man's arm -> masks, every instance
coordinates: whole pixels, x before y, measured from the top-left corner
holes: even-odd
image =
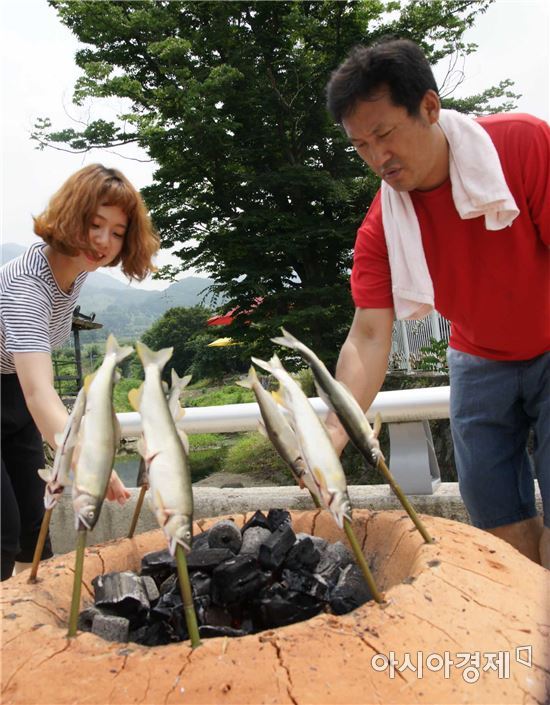
[[[386,374],[391,343],[394,314],[393,308],[375,309],[357,308],[349,333],[340,353],[336,370],[336,378],[347,386],[365,411],[370,407],[382,385]],[[330,411],[326,421],[326,425],[337,452],[341,452],[349,440],[335,413]]]

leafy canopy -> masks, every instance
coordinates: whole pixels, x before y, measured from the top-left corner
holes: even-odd
[[[75,102],[114,96],[127,99],[128,109],[115,123],[96,119],[83,128],[52,131],[47,117],[38,122],[34,137],[41,144],[80,150],[137,142],[158,165],[152,185],[143,191],[166,248],[175,247],[183,270],[193,266],[215,278],[214,288],[228,298],[227,308],[241,306],[231,332],[254,354],[271,354],[269,339],[282,324],[312,346],[328,364],[333,364],[354,312],[348,283],[355,232],[378,186],[326,112],[324,89],[330,74],[356,43],[369,43],[387,33],[414,39],[433,61],[474,51],[476,45],[465,45],[463,35],[492,0],[412,0],[403,3],[371,0],[181,2],[174,0],[152,0],[108,2],[49,0],[63,21],[86,46],[75,55],[83,74],[75,88]],[[488,112],[493,97],[511,96],[505,82],[455,106],[473,112]],[[178,268],[164,267],[160,276],[173,276]],[[262,305],[250,310],[255,297],[263,297]]]

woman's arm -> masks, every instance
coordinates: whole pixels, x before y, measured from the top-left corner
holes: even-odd
[[[43,352],[27,352],[23,353],[14,353],[14,362],[18,377],[28,409],[42,436],[52,448],[56,449],[55,434],[63,432],[68,418],[68,413],[54,387],[53,367],[50,354]],[[109,487],[107,493],[107,499],[123,504],[130,497],[130,493],[125,487],[115,471],[113,470]]]

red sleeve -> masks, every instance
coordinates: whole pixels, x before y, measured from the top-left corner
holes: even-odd
[[[354,259],[351,277],[351,287],[352,295],[356,308],[393,308],[393,302],[390,269],[383,227],[379,191],[376,195],[358,232],[355,244]]]
[[[550,126],[542,121],[537,121],[536,129],[531,130],[529,144],[527,151],[526,159],[522,162],[523,176],[531,217],[537,228],[540,236],[544,243],[550,247]]]

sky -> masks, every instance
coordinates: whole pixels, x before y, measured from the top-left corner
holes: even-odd
[[[37,240],[32,231],[32,215],[42,211],[51,196],[71,174],[87,164],[97,162],[120,169],[138,189],[151,183],[154,164],[134,146],[116,149],[116,153],[97,150],[84,154],[71,154],[50,149],[38,151],[29,137],[37,117],[49,117],[55,127],[64,128],[75,124],[71,119],[112,119],[123,102],[96,101],[82,109],[71,104],[71,96],[79,71],[74,62],[74,55],[79,45],[73,34],[60,22],[54,9],[44,0],[3,0],[0,4],[0,48],[2,64],[0,121],[2,136],[1,207],[2,242],[28,246]],[[515,81],[514,92],[522,94],[517,109],[550,121],[550,0],[497,0],[465,35],[466,41],[478,44],[479,50],[467,58],[463,67],[465,79],[453,95],[472,95],[508,77]],[[135,287],[162,290],[169,284],[148,279]],[[435,69],[436,80],[441,81],[446,72],[446,64]],[[169,254],[161,252],[156,264],[165,264],[171,261]],[[105,272],[125,281],[111,269]]]

